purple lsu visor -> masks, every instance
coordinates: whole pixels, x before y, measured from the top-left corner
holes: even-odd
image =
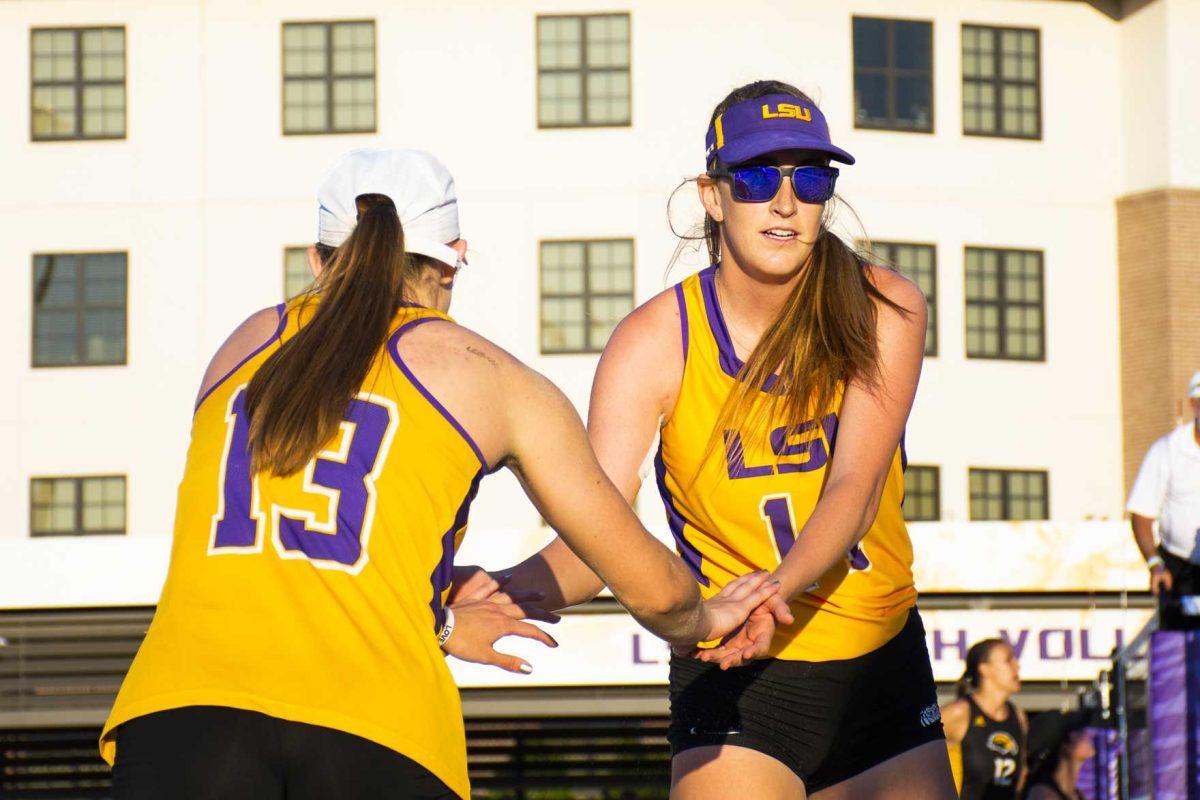
[[[725,165],[736,165],[771,152],[795,149],[814,150],[828,153],[832,159],[847,164],[855,163],[854,157],[831,143],[827,123],[821,111],[810,102],[789,94],[774,94],[737,103],[715,118],[706,135],[706,163],[711,167],[716,160]]]

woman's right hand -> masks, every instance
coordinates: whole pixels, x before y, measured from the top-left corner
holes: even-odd
[[[449,606],[454,615],[454,627],[442,648],[445,652],[463,661],[493,665],[514,673],[531,674],[532,666],[519,657],[497,651],[494,646],[496,641],[505,636],[516,636],[535,640],[553,648],[558,646],[557,641],[543,630],[524,620],[532,614],[520,604],[495,602],[489,599],[462,601]]]
[[[772,580],[769,572],[761,570],[740,577],[726,584],[719,593],[703,602],[705,619],[707,626],[704,641],[717,640],[743,626],[754,610],[776,594],[780,588],[780,581]]]

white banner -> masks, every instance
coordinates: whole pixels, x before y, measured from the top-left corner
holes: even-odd
[[[1019,654],[1022,679],[1034,681],[1091,681],[1106,667],[1113,647],[1131,640],[1150,618],[1150,609],[1023,609],[1019,610],[928,610],[921,612],[935,677],[944,683],[959,679],[968,647],[977,640],[995,637],[1007,639]],[[531,675],[510,674],[494,668],[449,660],[456,679],[463,688],[561,686],[641,685],[666,683],[669,654],[666,645],[623,613],[568,614],[559,624],[545,627],[561,645],[555,650],[528,640],[509,638],[498,643],[498,650],[523,656],[535,668]]]

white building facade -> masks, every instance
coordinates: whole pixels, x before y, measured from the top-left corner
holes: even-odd
[[[856,126],[855,18],[892,22],[893,3],[740,4],[735,21],[724,4],[643,3],[613,11],[616,27],[596,34],[609,49],[591,58],[617,70],[584,77],[596,96],[582,101],[600,123],[550,127],[545,124],[556,112],[557,85],[548,65],[573,64],[571,33],[538,35],[540,15],[598,14],[591,3],[340,4],[336,19],[317,3],[37,1],[4,4],[0,34],[9,63],[0,80],[0,101],[9,111],[0,134],[7,176],[0,189],[6,231],[0,243],[11,286],[2,359],[18,386],[0,401],[0,421],[13,446],[0,471],[0,538],[30,535],[31,479],[43,476],[125,476],[128,536],[169,532],[192,400],[205,363],[222,339],[248,314],[284,298],[284,250],[314,239],[316,184],[333,159],[349,148],[367,145],[415,146],[437,153],[457,175],[463,230],[474,251],[451,313],[553,378],[584,412],[596,354],[549,354],[542,339],[539,264],[556,257],[542,242],[629,239],[632,300],[613,299],[606,314],[646,299],[703,264],[698,251],[667,271],[677,240],[667,226],[666,201],[678,183],[702,169],[702,141],[711,108],[730,88],[766,76],[796,83],[823,105],[836,140],[860,159],[844,171],[838,190],[864,223],[840,215],[847,235],[922,246],[935,265],[936,353],[928,359],[906,440],[912,462],[939,467],[938,519],[972,519],[968,477],[971,467],[1042,471],[1047,478],[1045,517],[1066,521],[1119,517],[1123,498],[1115,198],[1163,182],[1200,185],[1200,166],[1180,140],[1200,122],[1155,114],[1145,85],[1127,78],[1146,52],[1176,62],[1196,57],[1141,16],[1200,16],[1193,1],[1161,0],[1119,22],[1083,2],[907,2],[902,21],[927,22],[928,52],[905,55],[922,30],[894,31],[889,95],[902,118],[889,129]],[[114,366],[36,366],[36,256],[77,253],[125,253],[125,352]],[[46,140],[34,132],[38,64],[36,30],[107,28],[122,30],[124,123],[117,138]],[[368,32],[359,83],[340,90],[352,99],[342,122],[368,132],[287,134],[285,55],[285,23],[356,22]],[[971,358],[966,337],[968,248],[1026,251],[1041,266],[1041,353]],[[1037,123],[1032,136],[964,134],[966,38],[972,27],[1033,31]],[[474,516],[485,527],[529,527],[539,520],[509,479],[485,482]],[[692,186],[683,187],[672,210],[677,226],[697,222]],[[868,69],[860,69],[859,107],[871,102]],[[1169,74],[1199,88],[1181,63]],[[1185,103],[1167,100],[1170,108],[1197,114]],[[1184,94],[1175,84],[1153,91]],[[602,347],[602,329],[587,344]]]

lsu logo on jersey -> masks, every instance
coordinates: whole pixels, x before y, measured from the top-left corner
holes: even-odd
[[[724,430],[724,438],[727,472],[729,479],[736,480],[779,474],[811,472],[823,468],[830,458],[837,433],[838,418],[835,413],[825,415],[820,420],[811,419],[796,425],[787,425],[774,428],[768,436],[770,450],[775,463],[748,464],[741,433],[735,430]]]
[[[1006,756],[1015,756],[1019,752],[1019,748],[1016,742],[1011,735],[1003,731],[999,731],[988,737],[986,744],[987,748],[993,752]]]
[[[775,110],[771,111],[770,104],[762,104],[762,119],[795,119],[803,121],[811,121],[811,110],[802,106],[789,103],[778,103]]]

